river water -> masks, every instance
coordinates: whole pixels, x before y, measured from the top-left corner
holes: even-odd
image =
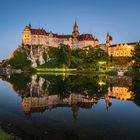
[[[0,78],[0,127],[8,133],[13,134],[17,136],[23,140],[122,140],[140,140],[140,77],[132,77],[104,76],[82,75],[69,75],[65,74],[61,75],[57,74],[49,75],[45,75],[41,74],[39,75],[16,75],[4,76]]]

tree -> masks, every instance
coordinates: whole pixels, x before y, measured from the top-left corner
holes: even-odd
[[[79,69],[84,69],[97,70],[99,69],[98,62],[101,61],[107,61],[108,57],[106,52],[97,46],[98,47],[93,47],[89,45],[89,46],[84,47],[83,49],[79,49],[78,51],[78,49],[74,51],[72,51],[72,56],[75,56],[71,58],[75,59],[72,61],[76,62],[80,62],[78,63],[77,64]]]
[[[71,54],[71,66],[69,67],[73,68],[77,68],[81,65],[82,65],[84,57],[85,57],[86,53],[84,50],[77,48],[76,49],[72,49]]]
[[[133,64],[133,68],[136,70],[140,70],[140,41],[135,48],[133,52],[132,50],[132,60],[134,63]]]
[[[42,66],[45,67],[43,66],[51,68],[55,67],[59,67],[59,56],[60,52],[59,54],[59,48],[53,47],[50,46],[47,50],[47,52],[45,52],[43,57],[46,63]]]
[[[87,46],[81,49],[79,48],[73,49],[71,50],[70,46],[62,44],[59,44],[61,45],[57,48],[53,47],[49,47],[47,51],[44,55],[44,59],[46,63],[40,67],[56,68],[57,67],[61,68],[64,67],[68,67],[80,69],[87,69],[98,70],[98,62],[101,61],[107,61],[108,57],[106,52],[99,47],[97,47]]]
[[[133,92],[134,92],[135,96],[134,99],[134,103],[138,105],[140,108],[140,85],[139,87],[140,83],[140,79],[139,76],[133,76],[132,85],[132,87],[131,85],[129,90]]]
[[[14,68],[20,68],[29,67],[31,64],[31,60],[30,62],[27,58],[27,54],[24,52],[19,51],[15,51],[12,55],[8,61],[8,64]]]
[[[71,49],[69,45],[60,44],[59,49],[59,60],[58,58],[60,66],[61,67],[65,66],[63,67],[69,67],[71,63]]]

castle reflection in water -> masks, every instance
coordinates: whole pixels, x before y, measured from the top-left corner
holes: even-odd
[[[135,94],[129,89],[132,85],[132,78],[130,77],[105,77],[107,76],[102,77],[78,76],[52,76],[51,75],[45,76],[41,76],[33,75],[35,76],[28,77],[28,78],[24,76],[12,76],[6,79],[12,88],[17,94],[21,96],[22,100],[21,99],[22,108],[25,114],[30,115],[33,113],[38,112],[43,112],[46,110],[51,110],[58,107],[66,107],[71,108],[73,118],[77,118],[79,108],[83,108],[87,109],[92,108],[93,105],[98,103],[100,99],[104,100],[104,103],[107,110],[110,108],[113,103],[113,98],[119,100],[123,100],[127,101],[130,100],[134,100],[135,96]]]

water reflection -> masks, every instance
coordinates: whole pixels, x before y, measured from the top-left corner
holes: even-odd
[[[128,100],[137,101],[137,99],[133,90],[134,90],[136,85],[134,83],[132,87],[132,82],[134,82],[131,77],[117,77],[100,76],[102,77],[96,76],[89,76],[85,75],[83,76],[79,75],[71,76],[64,76],[58,75],[60,76],[50,75],[35,75],[31,76],[21,75],[11,75],[11,77],[5,77],[5,79],[10,85],[15,92],[20,96],[21,96],[22,100],[21,99],[22,108],[25,114],[30,115],[35,112],[44,112],[47,108],[47,110],[51,110],[58,107],[66,107],[71,108],[72,113],[74,120],[77,117],[79,108],[86,108],[84,109],[92,108],[93,105],[98,103],[99,99],[104,99],[104,104],[107,110],[110,108],[113,103],[112,100],[114,98],[118,100],[123,100],[127,101]]]
[[[0,111],[3,113],[0,113],[0,126],[5,130],[12,133],[16,134],[24,140],[42,140],[51,139],[57,140],[72,139],[79,140],[95,139],[99,140],[118,139],[139,139],[140,121],[139,116],[140,118],[140,79],[138,76],[134,77],[102,76],[84,75],[64,75],[13,75],[0,77],[3,81],[0,80]],[[10,88],[6,86],[10,84]]]

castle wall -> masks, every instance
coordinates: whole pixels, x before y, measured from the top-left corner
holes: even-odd
[[[31,45],[32,36],[30,30],[27,28],[25,28],[22,34],[22,43],[25,44]]]
[[[108,51],[110,56],[112,55],[114,57],[129,57],[127,56],[131,57],[132,56],[132,52],[134,49],[136,45],[136,43],[134,44],[120,44],[114,45],[109,47]]]
[[[88,46],[90,45],[94,47],[98,45],[99,45],[99,43],[98,39],[94,39],[96,38],[91,34],[80,34],[78,31],[78,27],[77,23],[75,23],[74,30],[72,34],[73,35],[58,35],[51,32],[47,32],[43,29],[32,29],[31,26],[26,26],[23,32],[22,33],[22,43],[26,45],[41,45],[46,47],[50,46],[54,47],[58,47],[61,44],[69,45],[72,48],[81,48],[81,49],[86,46]],[[110,57],[111,55],[114,57],[130,57],[132,56],[132,52],[134,49],[136,45],[136,43],[131,43],[119,44],[111,45],[112,43],[112,37],[108,34],[107,33],[106,40],[106,44],[100,44],[100,47],[106,51],[109,55]]]

